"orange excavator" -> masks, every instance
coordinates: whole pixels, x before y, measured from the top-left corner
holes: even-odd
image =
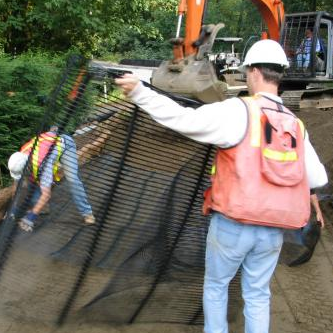
[[[200,34],[205,33],[205,29],[202,29],[202,21],[204,16],[205,8],[207,9],[208,1],[201,1],[181,0],[178,7],[178,16],[179,14],[176,37],[172,42],[175,44],[174,51],[174,60],[178,61],[187,56],[197,53]],[[281,0],[251,0],[258,8],[266,24],[268,29],[269,38],[278,41],[280,36],[280,30],[284,16],[284,6]],[[180,38],[179,37],[182,20],[184,16],[186,12],[186,30],[184,39]],[[264,33],[264,38],[268,38],[268,36]]]
[[[212,102],[222,100],[228,97],[246,95],[247,91],[243,74],[237,70],[242,61],[242,55],[234,52],[234,44],[242,38],[226,37],[216,37],[224,27],[224,23],[203,25],[203,19],[208,6],[208,0],[181,0],[178,9],[178,19],[176,36],[171,41],[173,45],[173,59],[163,62],[152,76],[152,84],[159,88],[172,93],[186,96],[205,102]],[[333,16],[325,12],[316,12],[289,14],[285,14],[283,2],[279,0],[250,0],[258,9],[267,27],[267,31],[262,32],[261,38],[271,38],[281,43],[288,57],[291,66],[285,73],[280,92],[285,104],[296,111],[302,108],[333,108],[333,89],[326,86],[333,81]],[[217,40],[231,44],[231,50],[217,54],[213,54],[213,48]],[[185,37],[179,36],[184,16],[186,18]],[[311,31],[311,42],[306,38]]]

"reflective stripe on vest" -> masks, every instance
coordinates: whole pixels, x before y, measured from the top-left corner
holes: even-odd
[[[305,138],[305,127],[303,122],[299,119],[297,119],[298,123],[299,123],[303,138]]]
[[[40,153],[40,145],[45,141],[54,142],[57,150],[57,156],[55,162],[53,166],[53,175],[55,181],[60,181],[60,177],[58,173],[59,164],[62,153],[62,149],[60,137],[56,136],[51,136],[46,133],[42,133],[39,137],[35,137],[32,139],[21,148],[21,152],[26,153],[34,147],[31,160],[32,162],[32,169],[33,179],[38,183],[40,165],[39,161]]]
[[[251,134],[251,138],[250,143],[252,147],[260,147],[261,141],[261,112],[259,108],[260,107],[253,109],[252,108],[251,127],[252,129]]]
[[[271,149],[267,148],[266,147],[263,151],[263,155],[268,158],[274,160],[284,162],[296,161],[298,157],[296,152],[295,151],[289,152],[285,152],[275,151]]]

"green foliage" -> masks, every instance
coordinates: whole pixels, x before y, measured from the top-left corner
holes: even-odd
[[[40,48],[53,51],[65,51],[74,46],[78,47],[80,50],[88,52],[94,48],[95,37],[103,28],[103,24],[100,19],[96,10],[96,4],[101,1],[87,0],[74,1],[64,0],[7,0],[6,3],[0,1],[0,16],[1,20],[0,30],[2,33],[5,50],[7,53],[16,54],[32,49]]]
[[[10,154],[18,150],[22,144],[34,134],[40,122],[45,110],[44,101],[54,87],[59,74],[64,64],[62,57],[39,53],[36,54],[28,53],[13,59],[4,55],[0,56],[0,148],[0,162],[1,174],[6,174],[6,163]]]
[[[0,47],[2,44],[6,53],[19,54],[28,50],[41,49],[51,51],[66,51],[73,47],[88,55],[106,56],[110,53],[120,53],[137,58],[149,57],[154,58],[169,57],[171,48],[168,43],[169,39],[174,36],[176,24],[176,16],[178,0],[133,0],[129,1],[117,0],[82,0],[78,1],[62,0],[0,0]],[[209,0],[209,12],[206,23],[222,22],[226,24],[223,35],[243,37],[245,41],[249,36],[260,33],[263,23],[253,0]],[[332,0],[284,0],[285,7],[287,13],[318,10],[332,11]]]
[[[313,11],[326,11],[331,13],[333,12],[332,1],[330,0],[286,0],[282,1],[284,2],[286,13],[302,12]]]
[[[116,22],[118,26],[108,30],[107,34],[100,42],[99,52],[97,52],[97,56],[105,58],[109,58],[108,54],[120,54],[124,57],[139,59],[163,59],[171,57],[172,48],[168,40],[175,35],[177,0],[168,1],[156,0],[145,1],[141,0],[133,2],[127,2],[122,4],[123,9],[126,13],[126,16],[120,14]]]
[[[115,0],[83,0],[79,1],[59,0],[7,0],[6,3],[0,0],[0,33],[5,52],[12,54],[19,54],[28,50],[41,49],[52,51],[66,51],[74,46],[86,55],[99,54],[100,47],[116,53],[120,49],[118,45],[123,36],[123,30],[130,32],[129,36],[135,39],[139,36],[139,45],[144,46],[148,42],[153,44],[153,48],[158,49],[156,44],[166,37],[163,33],[171,24],[161,25],[163,15],[174,14],[177,6],[177,0],[166,1],[158,0],[133,0],[129,1]],[[152,22],[157,18],[157,22]],[[167,38],[172,37],[168,34]]]
[[[259,39],[263,26],[263,22],[258,10],[250,0],[226,0],[224,1],[211,1],[209,4],[205,21],[206,24],[211,23],[215,24],[224,23],[225,27],[218,34],[219,37],[239,37],[243,38],[243,42],[236,44],[236,52],[242,52],[244,46],[251,36],[257,36]],[[220,47],[224,47],[221,44]],[[217,50],[219,46],[217,45]]]

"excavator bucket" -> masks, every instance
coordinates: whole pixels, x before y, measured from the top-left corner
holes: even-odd
[[[225,53],[221,52],[222,59],[212,54],[215,41],[222,38],[217,38],[217,34],[225,25],[221,24],[204,26],[202,28],[203,33],[201,38],[198,42],[198,52],[181,59],[165,61],[153,72],[152,79],[152,84],[162,90],[176,94],[186,96],[200,101],[206,103],[224,100],[228,97],[239,94],[246,89],[242,75],[237,69],[237,66],[240,62],[233,52],[233,46],[229,53]],[[240,38],[223,38],[224,42],[234,43],[240,41]]]
[[[187,60],[186,67],[182,64],[172,64],[172,62],[166,61],[161,64],[153,73],[152,80],[152,84],[160,89],[176,94],[178,94],[199,100],[203,102],[211,102],[225,99],[227,95],[228,86],[226,82],[219,81],[216,75],[215,70],[211,62],[207,59],[201,61],[197,61],[193,58]]]

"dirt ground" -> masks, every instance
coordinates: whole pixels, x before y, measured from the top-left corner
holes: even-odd
[[[63,300],[64,296],[63,286],[70,278],[74,268],[68,263],[61,262],[40,256],[24,246],[22,235],[17,239],[18,246],[14,248],[5,270],[1,272],[0,295],[0,333],[111,333],[197,333],[202,332],[202,325],[193,326],[161,323],[147,323],[128,325],[116,325],[109,323],[73,318],[69,324],[59,328],[53,326],[50,314],[60,310],[56,299]],[[322,206],[326,221],[326,227],[323,231],[312,259],[307,263],[298,267],[288,267],[282,260],[277,268],[272,281],[271,333],[333,333],[333,207],[332,198],[326,196],[327,201],[322,201]],[[305,121],[312,141],[328,171],[331,185],[333,180],[333,111],[321,111],[309,110],[304,112],[299,116]],[[93,286],[104,282],[106,278],[99,270],[93,270],[85,284],[85,294],[94,293]],[[240,308],[236,320],[230,323],[230,333],[243,333],[243,316]],[[323,195],[328,195],[333,192],[330,185],[321,191]]]
[[[52,281],[59,272],[65,272],[70,276],[70,267],[64,264],[54,263],[46,263],[44,258],[32,257],[30,253],[17,251],[11,261],[15,263],[15,267],[9,264],[2,278],[0,312],[0,333],[51,333],[55,332],[64,333],[137,333],[197,333],[202,332],[202,325],[193,326],[170,324],[149,324],[115,325],[111,323],[85,322],[82,318],[57,329],[50,321],[49,314],[57,310],[56,306],[43,310],[43,304],[50,306],[50,301],[57,302],[57,297],[63,302],[62,285],[52,285]],[[298,267],[291,268],[283,264],[279,264],[272,281],[271,333],[326,333],[333,332],[333,286],[332,271],[333,245],[332,241],[333,233],[332,227],[328,227],[323,234],[313,257],[310,262]],[[239,333],[243,331],[243,319],[240,309],[236,320],[230,324],[230,333]],[[89,286],[96,284],[97,272],[96,276],[90,277]],[[44,271],[42,276],[30,276],[37,272],[41,272],[39,265],[43,267]],[[22,277],[22,272],[27,275],[26,286]],[[103,278],[98,276],[98,281],[102,283]],[[34,285],[34,280],[38,281],[38,285]],[[50,268],[45,270],[45,264]],[[30,302],[32,298],[36,304]],[[15,273],[18,278],[15,281]]]

